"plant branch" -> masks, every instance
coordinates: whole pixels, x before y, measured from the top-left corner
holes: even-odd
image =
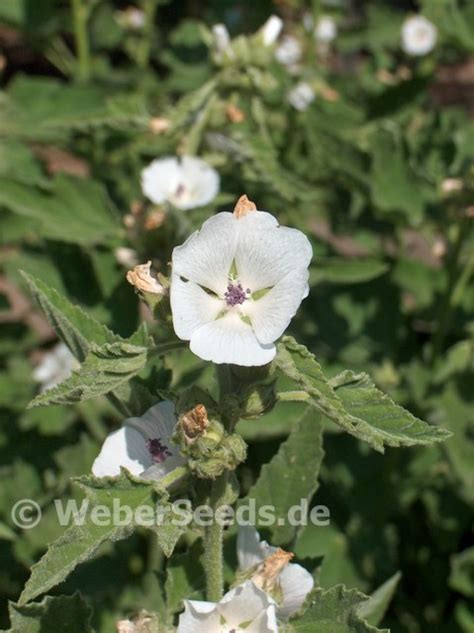
[[[77,76],[80,81],[88,81],[90,78],[90,51],[89,40],[87,30],[87,26],[89,15],[88,7],[83,2],[83,0],[71,0],[73,17],[74,32],[76,51],[78,62]]]

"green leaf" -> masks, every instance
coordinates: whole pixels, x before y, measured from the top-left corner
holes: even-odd
[[[39,395],[30,403],[29,407],[42,406],[53,404],[70,404],[80,401],[99,397],[117,389],[132,378],[145,366],[147,359],[147,347],[134,346],[127,343],[117,342],[100,346],[92,345],[89,352],[79,370],[73,372],[71,377],[54,387]]]
[[[402,574],[399,571],[386,581],[370,596],[369,600],[361,604],[358,610],[358,615],[369,624],[376,626],[380,624],[386,612],[396,590]]]
[[[31,187],[31,183],[23,184],[6,177],[0,178],[0,204],[9,210],[39,223],[41,236],[75,244],[88,245],[104,242],[108,238],[118,234],[119,229],[118,214],[112,206],[102,185],[91,180],[84,180],[76,177],[60,174],[53,179],[51,192],[46,193],[42,190]]]
[[[78,592],[71,596],[46,597],[42,602],[25,605],[9,604],[9,611],[11,623],[10,633],[41,633],[57,631],[63,631],[69,633],[94,633],[90,623],[91,611],[88,605]]]
[[[290,621],[288,633],[314,633],[315,631],[327,633],[382,633],[382,631],[371,626],[363,621],[358,614],[358,610],[363,603],[369,599],[355,589],[348,590],[341,584],[327,591],[317,588],[308,596],[304,613]]]
[[[470,547],[462,552],[453,556],[451,559],[451,572],[449,580],[449,585],[455,590],[470,598],[474,598],[474,547]]]
[[[182,611],[184,599],[197,600],[203,600],[205,596],[205,580],[204,571],[200,560],[202,555],[202,541],[195,541],[188,552],[175,555],[170,560],[167,565],[165,586],[167,607],[172,614]]]
[[[272,535],[272,544],[278,545],[291,542],[297,530],[297,526],[290,525],[288,519],[288,512],[292,507],[300,504],[301,500],[305,499],[309,502],[318,487],[318,475],[324,453],[322,447],[322,425],[319,418],[312,409],[308,408],[299,421],[294,425],[290,434],[286,441],[281,444],[278,452],[269,463],[263,466],[259,478],[240,505],[245,505],[251,499],[255,499],[257,509],[267,505],[274,507],[276,520],[268,527]]]
[[[427,424],[396,404],[378,389],[366,374],[355,374],[347,370],[332,380],[326,377],[313,355],[303,345],[298,345],[292,337],[284,337],[278,345],[278,353],[275,362],[282,372],[296,383],[302,391],[294,397],[306,401],[324,413],[327,417],[357,438],[365,441],[376,450],[384,453],[384,446],[408,446],[426,444],[447,439],[451,435],[448,431]]]
[[[315,264],[310,268],[310,284],[312,285],[323,282],[338,283],[344,284],[351,283],[359,283],[369,281],[383,275],[388,269],[388,264],[379,260],[371,259],[351,259],[329,258],[323,259],[321,258],[316,260]]]
[[[165,491],[159,493],[151,482],[135,480],[124,474],[117,478],[96,479],[92,477],[81,477],[76,481],[86,495],[83,506],[79,505],[78,522],[70,517],[73,523],[60,538],[50,545],[47,552],[33,568],[31,574],[18,603],[25,604],[63,581],[80,564],[92,558],[104,541],[117,541],[129,537],[140,523],[140,516],[136,512],[137,508],[148,507],[152,516],[156,516],[157,502],[162,507],[168,505]],[[170,515],[165,509],[163,525],[143,525],[156,533],[159,543],[163,548],[166,555],[170,555],[173,548],[185,528],[168,524]],[[102,520],[93,520],[91,515],[97,505],[102,507]],[[117,507],[130,509],[132,514],[131,518],[125,516],[126,511],[121,515],[117,514]],[[122,520],[105,520],[105,512],[111,517],[115,517]]]

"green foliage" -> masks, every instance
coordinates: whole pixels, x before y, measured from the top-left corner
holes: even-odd
[[[89,607],[78,593],[72,596],[47,597],[41,602],[28,605],[22,605],[10,604],[11,633],[40,633],[47,630],[66,630],[72,633],[92,633],[93,629],[90,624],[91,612]]]

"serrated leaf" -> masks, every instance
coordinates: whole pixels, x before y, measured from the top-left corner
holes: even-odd
[[[455,590],[470,598],[474,598],[474,547],[470,547],[462,552],[453,556],[451,559],[451,572],[449,580],[449,585]]]
[[[281,445],[278,452],[269,463],[263,466],[258,479],[240,505],[244,505],[251,499],[255,499],[257,508],[267,505],[274,507],[276,521],[266,528],[272,533],[272,544],[277,545],[288,543],[292,540],[297,530],[297,526],[290,525],[288,518],[288,512],[292,507],[300,504],[302,499],[306,499],[308,504],[318,487],[318,474],[324,453],[322,447],[322,425],[318,415],[309,407],[299,421],[294,425],[288,438]],[[280,526],[279,519],[283,522]]]
[[[120,342],[109,344],[101,346],[92,346],[80,368],[72,373],[70,377],[58,385],[40,394],[30,403],[29,407],[42,406],[53,404],[68,404],[99,397],[117,389],[138,373],[145,366],[147,359],[147,348]]]
[[[158,493],[152,483],[135,480],[123,474],[119,477],[112,479],[96,479],[92,477],[81,477],[75,481],[86,494],[84,510],[82,525],[77,522],[72,524],[61,537],[50,545],[46,553],[37,564],[32,567],[31,575],[20,597],[19,604],[25,604],[65,580],[78,565],[92,558],[104,541],[117,541],[129,537],[140,523],[140,518],[136,513],[137,508],[148,507],[152,515],[156,517],[157,503],[167,505],[166,492]],[[166,555],[170,555],[171,551],[185,528],[167,523],[170,514],[165,511],[163,525],[143,525],[156,533],[159,544],[163,546]],[[123,520],[93,521],[90,514],[96,506],[103,506],[110,516]],[[117,507],[130,508],[132,514],[129,521],[125,515],[117,515]]]
[[[280,370],[300,387],[306,400],[321,411],[330,419],[351,434],[367,443],[380,452],[384,452],[384,446],[410,446],[442,441],[450,437],[450,432],[435,426],[431,426],[416,417],[395,403],[378,389],[366,374],[355,374],[349,371],[344,372],[332,380],[327,379],[313,355],[303,345],[298,345],[292,337],[284,337],[278,345],[278,354],[275,361]]]
[[[369,281],[383,275],[388,269],[388,264],[382,261],[373,259],[351,259],[328,258],[317,260],[310,270],[310,285],[322,282],[339,283],[359,283]]]
[[[90,623],[91,611],[89,606],[78,592],[71,596],[46,597],[42,602],[25,605],[9,604],[9,611],[11,623],[10,633],[40,633],[58,631],[63,631],[69,633],[94,633]]]
[[[369,624],[376,626],[380,624],[387,610],[394,595],[401,577],[401,573],[397,572],[373,592],[367,601],[362,603],[358,610],[359,616]]]
[[[291,620],[288,629],[288,633],[312,633],[319,631],[326,633],[390,633],[386,630],[376,629],[363,621],[358,614],[358,610],[363,603],[368,600],[367,596],[354,589],[348,590],[341,584],[328,590],[315,589],[308,597],[303,614]]]
[[[16,182],[6,177],[0,179],[0,204],[12,211],[39,223],[41,236],[76,244],[87,245],[100,243],[112,236],[118,234],[119,228],[118,215],[114,210],[103,188],[98,182],[60,174],[53,179],[51,192],[46,193],[27,184]]]

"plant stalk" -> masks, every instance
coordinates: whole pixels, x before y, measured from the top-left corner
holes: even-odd
[[[224,589],[223,564],[223,534],[224,528],[221,521],[216,521],[216,512],[220,506],[224,504],[228,480],[228,470],[213,482],[210,497],[210,506],[213,512],[211,524],[206,529],[204,541],[205,555],[204,565],[206,576],[206,585],[207,599],[213,602],[217,602],[222,598]]]
[[[83,0],[71,0],[73,18],[76,53],[78,62],[77,73],[77,78],[81,81],[87,82],[90,78],[90,68],[91,64],[89,40],[87,30],[87,26],[89,15],[88,7],[83,2]]]

